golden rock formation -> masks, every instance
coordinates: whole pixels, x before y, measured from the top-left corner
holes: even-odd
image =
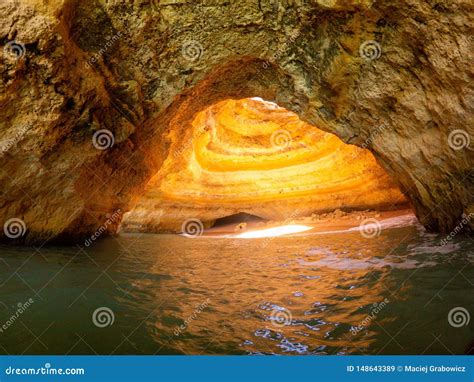
[[[4,226],[13,218],[25,228],[13,239],[0,230],[0,242],[42,244],[52,240],[81,241],[106,227],[103,236],[117,232],[122,212],[131,211],[153,177],[158,173],[179,137],[188,137],[196,114],[222,100],[258,97],[271,101],[297,114],[301,120],[334,134],[346,143],[367,148],[408,198],[420,223],[430,230],[450,232],[474,211],[473,76],[472,2],[460,0],[433,3],[425,1],[319,0],[305,2],[266,0],[213,1],[201,0],[158,1],[34,0],[1,0],[0,5],[0,175],[0,224]],[[221,155],[210,143],[194,164],[217,160],[227,178],[239,173],[227,167],[231,154]],[[286,155],[297,164],[303,149],[295,149],[300,138],[294,135],[291,155],[289,150],[259,157],[270,168],[279,155]],[[294,197],[267,203],[265,190],[258,190],[258,202],[252,205],[253,210],[266,203],[280,213]],[[224,129],[218,140],[236,144],[229,129]],[[233,180],[240,199],[244,197],[244,183]],[[190,186],[196,196],[200,180],[196,173]],[[250,157],[245,156],[236,162],[247,167]],[[105,138],[102,146],[93,141],[98,136]],[[473,220],[462,229],[474,230]],[[111,216],[118,216],[112,224],[105,224]],[[250,139],[238,138],[250,145]],[[231,205],[222,203],[215,209]],[[290,185],[283,190],[289,195]]]
[[[122,229],[134,231],[178,230],[186,219],[198,219],[209,225],[215,219],[242,212],[274,220],[281,220],[341,209],[393,209],[403,204],[407,201],[368,150],[345,144],[334,135],[316,128],[300,120],[297,115],[272,103],[257,99],[242,99],[221,101],[198,113],[182,139],[173,129],[169,137],[172,142],[168,156],[160,170],[150,181],[144,195],[133,210],[125,215]]]

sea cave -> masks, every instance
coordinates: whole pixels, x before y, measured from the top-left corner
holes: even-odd
[[[0,159],[0,223],[0,328],[0,354],[473,354],[473,325],[474,231],[473,69],[472,6],[464,1],[388,1],[149,0],[4,0],[0,5]]]

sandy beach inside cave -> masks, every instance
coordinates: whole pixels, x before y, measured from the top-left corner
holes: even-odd
[[[285,226],[305,226],[309,228],[304,231],[304,235],[313,234],[319,234],[343,232],[356,232],[362,230],[369,225],[369,231],[407,226],[417,224],[417,219],[411,209],[401,209],[400,210],[382,211],[361,211],[345,212],[338,210],[330,213],[315,215],[308,217],[284,220],[285,221],[248,221],[243,224],[239,223],[228,224],[210,228],[205,230],[202,236],[207,237],[225,237],[238,238],[244,233],[262,231]],[[297,235],[300,233],[290,233],[277,236],[292,236]],[[371,223],[374,227],[370,227]]]

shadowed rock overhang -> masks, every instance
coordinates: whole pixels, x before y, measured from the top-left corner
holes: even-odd
[[[471,1],[295,1],[184,1],[174,2],[71,0],[45,2],[38,0],[3,0],[0,5],[0,47],[2,51],[0,87],[0,139],[2,143],[0,177],[0,220],[21,219],[26,231],[18,240],[34,243],[54,239],[71,240],[84,237],[98,230],[110,216],[119,216],[104,228],[107,234],[116,232],[121,215],[135,207],[151,178],[157,174],[172,150],[172,134],[184,136],[198,113],[222,100],[261,97],[295,113],[302,121],[339,137],[342,141],[368,149],[409,200],[420,222],[431,230],[450,231],[467,215],[474,212],[473,133],[473,14]],[[98,144],[98,132],[107,134]]]

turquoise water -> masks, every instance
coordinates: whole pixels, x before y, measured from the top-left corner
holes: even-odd
[[[427,234],[419,225],[394,229],[384,229],[378,237],[364,239],[359,232],[259,239],[190,238],[168,235],[122,235],[116,238],[108,238],[89,247],[19,248],[0,246],[0,353],[5,354],[450,354],[465,354],[474,340],[474,245],[472,238],[457,236],[446,246],[440,244],[442,236]]]

